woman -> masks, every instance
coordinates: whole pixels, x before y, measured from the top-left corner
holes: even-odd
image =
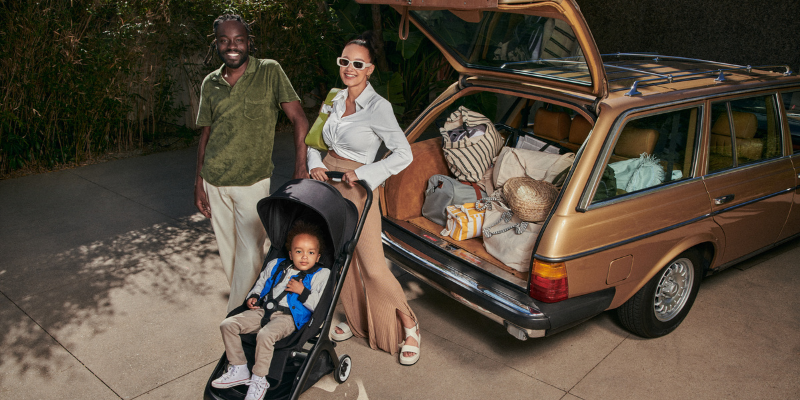
[[[368,80],[374,69],[375,53],[369,32],[347,43],[337,62],[340,68],[340,76],[346,88],[333,98],[333,108],[323,129],[323,138],[329,149],[324,161],[318,149],[308,148],[308,165],[312,179],[327,181],[326,170],[344,172],[343,183],[336,185],[345,198],[352,200],[362,212],[364,197],[362,190],[354,187],[356,180],[364,180],[373,191],[373,205],[369,212],[340,296],[348,322],[338,324],[330,335],[334,340],[341,341],[353,336],[368,338],[370,348],[385,350],[393,355],[398,352],[398,342],[401,346],[399,360],[402,365],[413,365],[419,358],[419,330],[415,316],[407,303],[402,288],[385,263],[381,237],[381,222],[376,188],[390,176],[401,171],[411,163],[412,156],[409,144],[397,122],[390,103],[375,92]],[[381,142],[392,152],[390,156],[373,163]]]

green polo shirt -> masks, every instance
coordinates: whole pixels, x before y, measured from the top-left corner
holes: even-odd
[[[273,171],[272,155],[276,121],[281,110],[280,103],[299,100],[288,78],[278,63],[273,60],[250,57],[246,70],[232,88],[222,76],[223,67],[209,74],[202,83],[197,126],[210,126],[210,136],[205,151],[204,163],[200,174],[207,182],[215,186],[248,186],[271,176]]]

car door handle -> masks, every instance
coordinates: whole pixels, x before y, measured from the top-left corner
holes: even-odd
[[[733,200],[735,196],[732,194],[720,197],[714,199],[714,204],[717,205],[722,205],[729,202]]]

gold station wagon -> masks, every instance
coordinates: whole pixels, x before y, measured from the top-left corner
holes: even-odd
[[[683,321],[693,304],[702,278],[793,238],[800,234],[800,153],[800,79],[784,66],[755,67],[652,54],[600,54],[577,4],[572,0],[523,1],[519,0],[359,0],[363,3],[390,4],[435,43],[460,75],[406,130],[415,160],[406,170],[388,179],[382,189],[383,239],[387,259],[472,309],[505,326],[509,333],[521,340],[551,335],[613,308],[626,328],[643,337],[659,337],[672,331]],[[451,174],[443,154],[440,128],[448,116],[462,105],[489,118],[510,147],[523,138],[536,138],[557,147],[560,153],[574,152],[574,160],[533,245],[531,260],[523,269],[511,268],[487,252],[482,237],[458,241],[441,234],[444,227],[421,215],[428,179],[435,174]],[[659,172],[654,179],[632,179],[617,167],[647,160]]]

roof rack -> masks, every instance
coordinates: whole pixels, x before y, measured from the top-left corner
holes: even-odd
[[[653,62],[668,61],[686,61],[707,64],[720,67],[716,69],[701,69],[697,68],[677,71],[669,74],[658,73],[646,69],[623,66],[604,63],[605,68],[634,72],[653,77],[644,79],[637,79],[629,77],[621,78],[617,80],[630,79],[635,79],[625,96],[631,96],[642,95],[637,89],[641,86],[650,86],[665,82],[670,83],[705,78],[716,74],[715,82],[722,82],[726,80],[725,76],[735,71],[745,71],[752,74],[753,69],[773,69],[784,68],[783,76],[789,76],[793,73],[788,65],[769,65],[753,67],[749,65],[745,66],[734,64],[691,58],[658,55],[654,53],[614,53],[601,55],[601,57],[631,57],[650,58]],[[612,90],[615,91],[627,90],[624,88]]]

